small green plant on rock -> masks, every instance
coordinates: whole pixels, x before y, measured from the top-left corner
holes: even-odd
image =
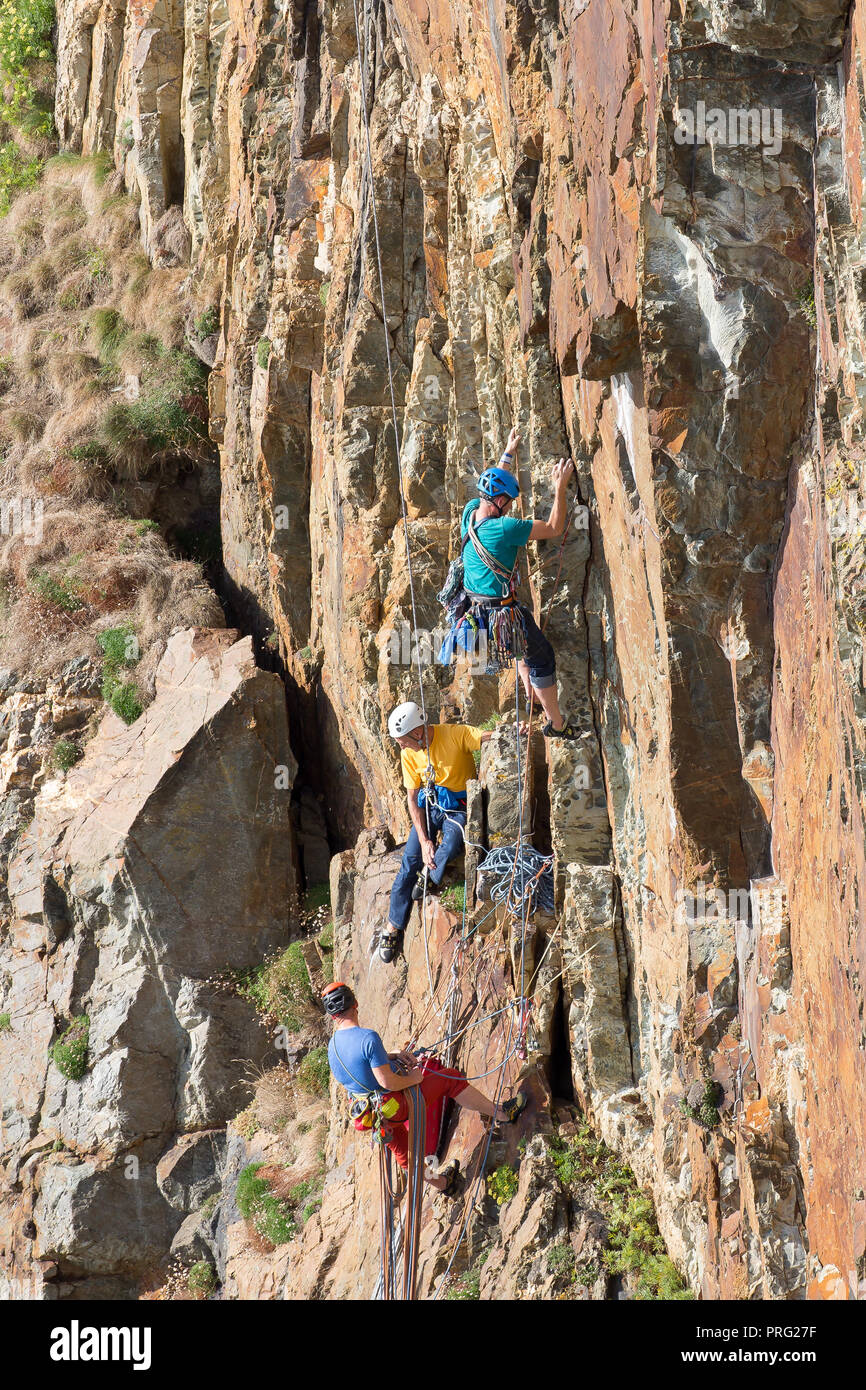
[[[547,1253],[547,1263],[548,1271],[553,1274],[567,1276],[573,1274],[575,1263],[574,1253],[570,1246],[561,1241],[551,1246]]]
[[[255,1163],[247,1166],[239,1176],[236,1194],[236,1202],[241,1215],[250,1222],[254,1229],[274,1246],[285,1244],[297,1234],[297,1225],[290,1205],[272,1193],[268,1179],[258,1176],[262,1163]]]
[[[73,1020],[69,1026],[54,1043],[51,1052],[53,1062],[62,1075],[68,1080],[77,1081],[81,1080],[87,1071],[88,1061],[89,1019],[87,1015],[81,1015]]]
[[[698,1105],[691,1105],[686,1097],[681,1098],[678,1104],[681,1112],[689,1119],[711,1130],[717,1127],[720,1122],[720,1114],[718,1109],[719,1089],[718,1084],[711,1078],[706,1078],[703,1095]]]
[[[621,1162],[600,1138],[596,1137],[587,1121],[583,1121],[566,1141],[558,1134],[551,1139],[549,1149],[559,1179],[567,1189],[589,1188],[608,1224],[607,1247],[602,1256],[608,1273],[631,1275],[637,1299],[689,1300],[694,1297],[666,1252],[657,1224],[652,1200],[641,1191],[630,1168]],[[596,1281],[600,1272],[594,1264],[583,1263],[575,1271],[575,1281],[587,1287]]]
[[[217,1283],[216,1273],[212,1265],[207,1260],[201,1260],[194,1263],[189,1270],[187,1277],[187,1286],[190,1292],[200,1299],[208,1298],[215,1290]]]
[[[0,1032],[10,1032],[12,1029],[11,1014],[8,1012],[2,1012],[0,1015]]]
[[[86,606],[75,590],[74,580],[63,576],[52,575],[41,569],[34,569],[28,578],[28,588],[41,601],[66,613],[74,613]]]
[[[216,309],[212,307],[208,307],[194,322],[194,330],[198,339],[202,340],[211,336],[217,332],[219,325],[218,315]]]
[[[808,279],[800,288],[797,293],[797,298],[804,316],[812,328],[817,328],[817,315],[815,301],[814,283],[812,279]]]
[[[510,1165],[502,1165],[487,1177],[488,1193],[500,1207],[512,1198],[518,1189],[519,1179],[517,1172]]]
[[[263,369],[267,367],[271,351],[271,341],[267,338],[263,337],[258,340],[256,351],[256,360],[258,367]]]
[[[275,1020],[292,1032],[300,1031],[305,1012],[312,1007],[314,999],[308,970],[300,942],[292,942],[284,952],[235,981],[238,993],[252,1002],[264,1017]]]
[[[461,913],[465,910],[466,900],[466,888],[465,883],[458,883],[450,886],[443,891],[440,896],[440,904],[450,912]]]
[[[65,772],[75,765],[83,756],[83,751],[79,745],[70,739],[60,738],[55,744],[52,751],[51,760],[53,765],[57,770]]]
[[[301,1089],[312,1096],[323,1097],[328,1096],[330,1083],[330,1069],[328,1058],[327,1048],[322,1047],[311,1050],[302,1060],[298,1068],[297,1081]]]
[[[446,1296],[447,1301],[478,1301],[480,1297],[480,1288],[481,1270],[473,1266],[451,1281]]]
[[[131,624],[125,624],[100,633],[97,640],[103,653],[102,682],[102,695],[117,715],[128,724],[133,723],[143,711],[140,695],[135,683],[122,679],[125,669],[137,663],[140,654],[138,642]]]

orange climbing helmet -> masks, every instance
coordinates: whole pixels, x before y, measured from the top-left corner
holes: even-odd
[[[322,999],[325,1010],[330,1016],[337,1016],[346,1012],[357,1002],[353,992],[349,986],[342,982],[332,982],[322,993]]]

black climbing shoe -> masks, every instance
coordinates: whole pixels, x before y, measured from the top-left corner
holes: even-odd
[[[519,1093],[505,1102],[502,1107],[506,1115],[506,1122],[510,1124],[514,1124],[526,1108],[528,1103],[528,1099],[525,1093]]]
[[[411,897],[413,902],[420,902],[424,899],[425,880],[422,876],[416,883],[412,890]],[[426,883],[426,891],[428,897],[437,896],[440,890],[440,886],[434,883],[427,878]]]
[[[574,741],[591,737],[588,732],[582,732],[571,720],[567,720],[562,729],[558,730],[553,729],[552,721],[548,721],[541,731],[544,737]]]
[[[455,1159],[450,1162],[444,1170],[440,1170],[439,1176],[446,1176],[446,1185],[441,1191],[443,1196],[450,1197],[456,1196],[460,1175],[460,1168],[459,1161]]]
[[[384,929],[379,936],[378,953],[381,960],[385,963],[391,963],[401,947],[402,932],[396,929]]]

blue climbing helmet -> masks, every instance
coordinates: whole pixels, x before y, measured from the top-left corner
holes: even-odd
[[[483,472],[478,481],[478,491],[481,495],[490,499],[504,494],[514,500],[519,494],[519,485],[515,475],[500,467],[492,467]]]

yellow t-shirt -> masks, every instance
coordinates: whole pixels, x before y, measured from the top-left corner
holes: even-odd
[[[430,756],[435,784],[455,792],[465,791],[467,782],[477,776],[472,752],[480,749],[482,730],[471,726],[440,724],[435,726],[430,742]],[[404,784],[407,790],[420,789],[424,784],[424,775],[427,769],[427,750],[423,745],[419,750],[401,749],[401,761]]]

